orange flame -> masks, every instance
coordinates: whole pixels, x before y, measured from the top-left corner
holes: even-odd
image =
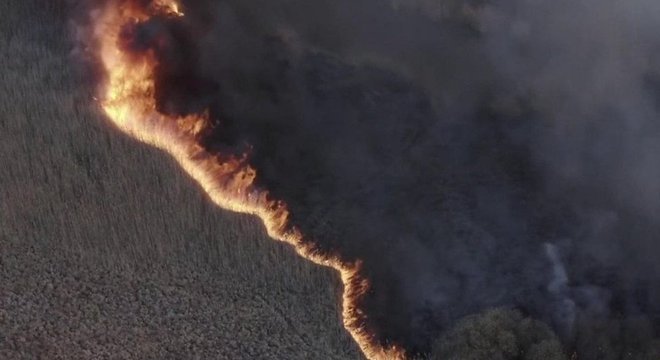
[[[216,205],[232,211],[256,215],[264,221],[269,237],[292,245],[299,255],[316,264],[332,268],[339,272],[344,288],[342,299],[343,324],[367,358],[372,360],[405,358],[403,350],[396,346],[382,346],[364,327],[367,317],[357,305],[369,288],[369,282],[360,273],[361,262],[347,263],[335,257],[324,255],[314,251],[312,243],[305,240],[299,229],[288,224],[289,213],[284,202],[269,199],[268,193],[253,186],[257,171],[248,164],[248,156],[226,156],[208,153],[196,140],[195,136],[209,125],[208,114],[176,117],[161,114],[156,109],[154,71],[156,60],[153,54],[140,55],[137,59],[122,51],[118,44],[121,30],[125,25],[146,20],[155,15],[177,17],[183,15],[176,0],[155,0],[146,8],[132,5],[128,1],[115,0],[106,4],[95,24],[94,35],[98,42],[98,55],[105,69],[107,78],[103,87],[102,106],[109,119],[122,131],[141,141],[161,149],[172,155],[189,175],[199,183]]]

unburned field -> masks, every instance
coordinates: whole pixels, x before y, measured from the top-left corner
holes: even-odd
[[[64,358],[171,359],[343,359],[360,358],[358,350],[342,327],[337,302],[341,287],[335,273],[311,264],[296,256],[289,248],[268,239],[258,219],[226,212],[213,206],[194,182],[187,177],[167,155],[124,137],[103,118],[93,99],[95,90],[84,78],[75,59],[67,25],[68,14],[64,1],[13,0],[0,4],[0,65],[0,166],[0,359]]]

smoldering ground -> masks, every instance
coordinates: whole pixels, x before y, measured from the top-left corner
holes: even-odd
[[[260,186],[288,204],[292,221],[321,252],[336,254],[346,261],[360,260],[371,287],[361,307],[368,315],[367,327],[381,342],[401,344],[412,353],[428,351],[431,342],[460,318],[496,306],[514,307],[551,325],[571,352],[576,351],[581,359],[607,358],[586,337],[595,332],[616,332],[615,342],[626,337],[616,321],[635,319],[632,332],[651,342],[660,328],[660,280],[658,235],[660,202],[659,41],[660,5],[647,0],[499,1],[339,1],[183,0],[184,18],[151,20],[126,30],[124,46],[136,52],[155,48],[159,61],[156,88],[159,110],[173,115],[209,110],[214,127],[198,139],[210,152],[248,152]],[[620,346],[613,358],[625,358]]]

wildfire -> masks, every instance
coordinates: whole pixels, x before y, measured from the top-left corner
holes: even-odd
[[[98,55],[106,71],[106,79],[101,100],[102,107],[109,118],[119,129],[137,139],[166,151],[176,159],[187,173],[199,183],[216,205],[232,211],[256,215],[262,219],[270,237],[292,245],[298,254],[316,264],[332,268],[339,272],[344,286],[342,308],[343,324],[368,359],[405,359],[404,352],[396,346],[383,347],[363,327],[367,317],[357,305],[369,287],[368,281],[360,275],[360,263],[346,263],[337,258],[315,252],[298,228],[288,223],[289,213],[284,202],[270,199],[267,191],[259,189],[253,183],[258,172],[249,164],[248,154],[242,156],[213,154],[206,151],[196,140],[196,135],[210,125],[207,114],[176,117],[159,113],[156,108],[154,72],[157,61],[153,53],[147,52],[138,56],[126,52],[119,46],[121,31],[125,26],[145,21],[156,15],[174,17],[184,16],[176,0],[154,0],[148,5],[138,5],[128,0],[116,0],[108,2],[97,19],[94,35],[98,42]]]

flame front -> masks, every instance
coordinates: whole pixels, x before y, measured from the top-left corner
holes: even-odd
[[[367,317],[357,305],[364,296],[370,284],[360,273],[360,263],[346,263],[336,257],[324,255],[314,251],[310,241],[306,241],[299,229],[288,223],[289,214],[285,203],[270,199],[267,192],[254,186],[256,170],[250,166],[248,156],[222,155],[208,153],[196,140],[196,135],[210,124],[206,114],[175,117],[159,113],[156,108],[154,72],[157,63],[154,55],[148,52],[138,56],[128,54],[120,48],[119,43],[121,31],[124,26],[144,21],[155,15],[175,17],[184,16],[176,0],[155,0],[148,6],[135,6],[129,1],[116,0],[108,2],[97,19],[94,29],[95,38],[98,42],[98,55],[106,73],[101,102],[103,109],[109,118],[119,129],[137,139],[166,151],[174,157],[187,173],[199,183],[216,205],[232,211],[256,215],[264,221],[269,237],[292,245],[300,256],[319,265],[330,267],[338,271],[344,286],[342,308],[343,324],[368,359],[405,359],[404,352],[397,346],[382,346],[364,327]]]

